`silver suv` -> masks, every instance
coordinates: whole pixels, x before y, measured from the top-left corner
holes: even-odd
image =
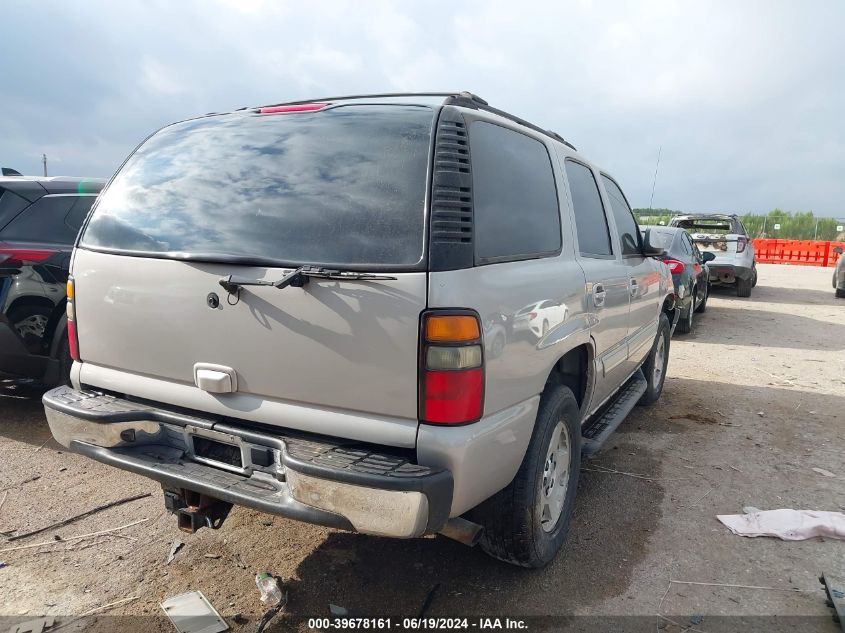
[[[581,457],[595,452],[636,403],[652,403],[661,394],[668,360],[670,329],[676,317],[670,271],[640,231],[618,184],[557,135],[491,107],[472,93],[346,97],[246,109],[174,123],[152,135],[130,156],[98,199],[75,248],[67,297],[73,386],[52,390],[43,399],[54,438],[74,452],[161,481],[166,505],[186,531],[219,526],[233,503],[324,526],[402,539],[441,532],[518,565],[541,566],[552,559],[565,538],[574,504]]]
[[[739,216],[724,214],[696,214],[675,216],[670,221],[670,226],[686,229],[692,236],[694,242],[702,252],[711,252],[716,257],[709,262],[710,283],[716,285],[735,285],[737,297],[750,297],[752,288],[757,284],[756,256],[753,244]]]

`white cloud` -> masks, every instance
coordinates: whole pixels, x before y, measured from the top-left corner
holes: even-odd
[[[121,3],[94,0],[82,8],[54,0],[23,4],[4,19],[4,37],[0,42],[0,162],[38,172],[36,157],[48,145],[61,152],[63,169],[109,174],[139,140],[164,123],[211,111],[331,94],[400,90],[470,89],[502,108],[557,131],[614,174],[636,205],[648,204],[657,146],[664,148],[654,205],[680,208],[762,210],[777,206],[845,214],[845,129],[840,123],[845,104],[845,49],[839,27],[845,20],[845,5],[839,0],[817,0],[811,8],[784,0],[677,2],[666,0],[549,1],[517,6],[503,0],[408,2],[326,0],[316,3],[239,0]],[[33,49],[30,41],[36,24],[43,46]],[[102,153],[88,152],[100,142]]]

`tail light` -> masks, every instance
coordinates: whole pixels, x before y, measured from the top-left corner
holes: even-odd
[[[747,239],[744,237],[738,237],[737,242],[737,253],[742,253],[746,249],[747,243]]]
[[[75,305],[74,301],[75,293],[75,286],[73,278],[69,278],[67,284],[67,302],[66,306],[67,320],[67,331],[70,355],[74,361],[80,361],[78,339],[75,321]]]
[[[18,268],[28,264],[43,262],[58,252],[57,250],[43,249],[37,249],[15,248],[3,245],[0,245],[0,266]]]
[[[484,363],[480,324],[477,314],[466,311],[434,311],[423,314],[421,333],[420,398],[420,418],[424,423],[452,425],[474,422],[482,417],[484,396]]]
[[[530,312],[528,315],[528,319],[531,320],[535,319],[537,317],[537,313],[535,312]]]
[[[686,266],[680,261],[672,259],[666,259],[662,261],[669,266],[671,274],[678,274],[684,272]]]

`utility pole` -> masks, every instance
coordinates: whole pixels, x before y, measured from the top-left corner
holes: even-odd
[[[42,155],[43,171],[43,175],[46,177],[48,175],[47,168],[47,157],[45,153],[43,153]]]

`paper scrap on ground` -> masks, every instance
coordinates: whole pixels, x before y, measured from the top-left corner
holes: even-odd
[[[717,519],[730,529],[734,534],[750,537],[769,536],[787,540],[803,540],[816,537],[832,538],[845,540],[845,514],[839,512],[785,509],[778,509],[742,515],[717,515]]]

